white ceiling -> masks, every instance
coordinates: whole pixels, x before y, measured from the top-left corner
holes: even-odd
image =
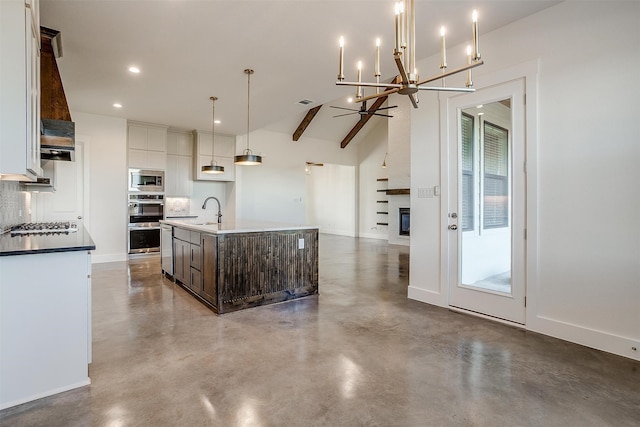
[[[355,64],[360,58],[364,63],[363,80],[371,81],[375,37],[382,38],[381,60],[382,79],[389,79],[398,74],[392,59],[394,2],[390,0],[296,0],[282,1],[260,0],[41,0],[41,24],[62,32],[63,57],[58,61],[70,110],[113,116],[187,129],[211,129],[211,96],[217,96],[216,117],[222,121],[215,131],[230,134],[245,134],[247,118],[247,82],[244,68],[256,70],[251,79],[251,130],[263,128],[293,133],[308,109],[320,104],[342,105],[354,90],[334,85],[338,68],[338,37],[345,36],[345,72],[348,81],[355,79]],[[475,7],[479,13],[480,33],[488,32],[559,2],[554,0],[433,1],[416,0],[417,58],[424,58],[439,52],[439,26],[447,26],[447,46],[453,46],[471,39],[470,13]],[[340,141],[359,119],[358,115],[332,119],[338,111],[324,106],[304,136]],[[462,65],[465,58],[448,51],[449,66]],[[135,64],[143,71],[134,76],[126,69]],[[297,103],[303,99],[315,101],[305,106]],[[124,105],[119,111],[112,107],[114,101]]]

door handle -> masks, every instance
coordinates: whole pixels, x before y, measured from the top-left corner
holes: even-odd
[[[458,228],[456,224],[452,224],[448,226],[448,229],[454,231],[458,229],[456,228]]]

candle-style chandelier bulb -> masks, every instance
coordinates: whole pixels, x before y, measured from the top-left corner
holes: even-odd
[[[421,80],[417,72],[415,56],[416,49],[415,38],[415,0],[396,1],[394,22],[395,28],[395,40],[393,52],[394,61],[398,69],[399,83],[386,83],[380,82],[380,75],[379,54],[380,40],[376,39],[376,48],[374,60],[374,71],[375,83],[363,82],[359,69],[357,81],[344,81],[343,69],[344,57],[344,39],[340,38],[339,65],[339,74],[335,85],[356,86],[356,100],[361,102],[397,93],[408,96],[414,108],[418,107],[417,92],[421,90],[465,92],[474,92],[469,78],[466,87],[447,87],[445,78],[474,68],[484,64],[479,51],[478,12],[474,10],[472,16],[472,34],[473,38],[471,60],[465,65],[448,71],[445,40],[445,27],[441,28],[440,37],[441,51],[440,72],[428,78]],[[376,93],[369,95],[364,95],[364,88],[374,88]],[[441,80],[441,86],[426,86],[426,83]]]

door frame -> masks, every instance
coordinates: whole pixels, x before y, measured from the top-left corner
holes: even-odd
[[[440,224],[441,284],[440,288],[445,305],[455,311],[459,311],[500,322],[526,328],[537,315],[537,297],[539,293],[539,269],[538,202],[538,157],[537,152],[538,142],[538,89],[539,59],[528,62],[488,74],[474,77],[475,89],[491,87],[517,79],[524,79],[525,91],[525,158],[526,166],[525,189],[525,218],[526,238],[524,243],[525,251],[525,299],[526,303],[525,316],[525,326],[474,312],[456,309],[450,306],[449,287],[451,281],[450,274],[450,250],[448,225],[449,199],[452,191],[449,178],[450,170],[449,144],[451,138],[456,138],[456,135],[449,135],[450,121],[457,121],[457,117],[449,117],[449,101],[457,93],[439,92],[440,134],[440,179],[441,183]]]

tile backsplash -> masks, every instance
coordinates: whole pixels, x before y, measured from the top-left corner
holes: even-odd
[[[30,221],[30,202],[31,194],[21,190],[19,183],[14,181],[6,181],[0,180],[0,232],[7,231],[11,226]]]

